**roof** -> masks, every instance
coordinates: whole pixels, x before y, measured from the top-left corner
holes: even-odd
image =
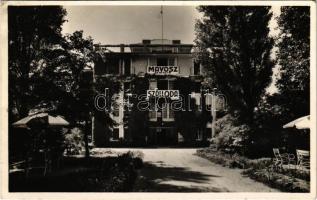
[[[190,53],[191,49],[195,46],[192,44],[182,44],[180,40],[157,39],[155,39],[149,40],[145,39],[146,40],[141,40],[143,41],[139,43],[125,44],[95,44],[94,46],[96,50],[101,50],[108,53],[113,52],[118,52],[122,53],[131,52],[135,52],[139,53],[146,52],[152,52],[148,49],[151,48],[157,49],[162,47],[171,48],[177,48],[181,49],[183,54]],[[161,53],[156,50],[155,53]],[[129,48],[129,50],[128,51],[124,48]]]

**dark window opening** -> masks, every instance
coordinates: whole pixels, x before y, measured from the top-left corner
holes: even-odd
[[[175,88],[175,83],[174,85],[175,81],[171,80],[170,79],[168,83],[169,83],[168,89],[170,90],[174,90]]]
[[[174,66],[175,62],[174,63],[175,59],[173,58],[157,58],[157,66]]]
[[[194,62],[194,75],[199,75],[200,73],[200,63],[198,62]]]
[[[168,59],[166,58],[157,58],[157,66],[168,66]]]
[[[157,88],[160,90],[168,90],[168,80],[158,80],[157,83]]]
[[[151,40],[142,40],[142,43],[145,44],[151,44]]]
[[[173,58],[168,58],[168,65],[170,66],[174,66],[175,64],[175,59]]]
[[[201,92],[201,83],[199,82],[193,82],[193,86],[191,87],[193,87],[193,91],[198,93]]]
[[[119,138],[119,129],[118,128],[114,128],[112,132],[112,139],[114,140],[118,140]]]
[[[107,62],[106,63],[106,70],[107,74],[119,74],[119,60],[117,59],[111,59]]]
[[[174,81],[172,80],[166,80],[162,79],[164,80],[158,80],[157,83],[157,88],[160,90],[173,90],[174,88]]]
[[[126,126],[124,129],[124,138],[127,139],[129,138],[129,130]]]
[[[131,73],[131,64],[130,59],[125,59],[124,62],[124,74],[126,75],[130,75]]]

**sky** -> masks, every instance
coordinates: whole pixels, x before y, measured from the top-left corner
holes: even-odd
[[[162,34],[161,22],[161,6],[65,6],[67,13],[67,22],[64,23],[63,28],[63,34],[72,33],[77,30],[84,30],[84,37],[91,36],[95,43],[108,44],[125,44],[138,43],[142,41],[142,39],[160,39]],[[182,43],[193,43],[195,37],[195,33],[194,29],[196,20],[201,18],[202,15],[198,12],[194,6],[163,6],[163,20],[164,24],[163,33],[165,39],[178,39],[182,41]],[[271,36],[277,36],[278,32],[277,25],[275,18],[280,12],[280,7],[272,7],[273,15],[271,22],[269,24]],[[279,74],[278,67],[273,68],[273,83],[268,87],[267,92],[272,94],[278,91],[274,84],[276,80],[276,76]],[[275,58],[275,49],[273,49],[272,57]]]
[[[71,33],[77,30],[84,30],[85,36],[91,36],[94,40],[95,43],[109,44],[132,43],[137,43],[142,41],[142,39],[160,39],[162,34],[161,27],[161,16],[160,14],[161,6],[84,6],[65,6],[68,13],[67,18],[68,22],[65,23],[63,27],[63,33]],[[179,39],[186,43],[193,43],[194,36],[194,27],[195,21],[200,15],[193,6],[163,6],[164,38],[169,39]]]

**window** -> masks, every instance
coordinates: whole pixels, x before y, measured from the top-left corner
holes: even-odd
[[[168,66],[168,59],[166,58],[157,58],[157,66]]]
[[[174,112],[171,108],[171,105],[168,103],[166,103],[164,107],[163,105],[162,113],[162,117],[163,121],[174,121]]]
[[[202,130],[199,130],[199,128],[196,132],[196,140],[200,141],[203,140],[203,134]]]
[[[151,103],[150,105],[149,116],[149,120],[152,121],[157,121],[157,112],[155,108],[155,103]]]
[[[131,63],[130,59],[125,59],[124,62],[124,74],[126,75],[130,75],[131,73]]]
[[[162,108],[162,115],[163,119],[167,119],[168,117],[168,104],[164,104],[166,105]]]
[[[169,110],[169,118],[173,120],[174,118],[174,109],[173,111],[170,105]]]
[[[175,58],[168,58],[168,65],[170,66],[174,66],[175,64]]]
[[[112,132],[112,139],[115,140],[119,140],[119,129],[118,128],[114,128]]]
[[[195,61],[194,64],[194,75],[200,75],[200,63]]]
[[[174,81],[170,80],[168,80],[168,88],[169,90],[173,90],[174,88]]]
[[[198,93],[202,92],[201,91],[201,82],[193,82],[192,91]]]
[[[115,117],[119,117],[119,106],[114,106],[113,111],[113,116]]]
[[[122,138],[127,139],[129,139],[129,135],[130,137],[129,133],[129,129],[126,127],[124,127],[124,137]]]
[[[120,107],[119,102],[119,96],[120,98],[119,94],[114,94],[112,97],[113,102],[112,104],[112,108],[111,106],[112,110],[112,113],[114,117],[118,117],[119,115],[119,105]]]
[[[175,64],[175,58],[157,58],[157,66],[174,66]]]
[[[143,42],[141,43],[146,44],[151,44],[151,40],[145,40],[147,39],[141,41]]]
[[[156,80],[150,80],[149,83],[149,89],[151,90],[155,90],[157,88],[157,84]]]
[[[174,81],[172,80],[166,80],[162,79],[164,80],[158,80],[157,83],[157,88],[160,90],[173,90],[174,88]]]
[[[117,59],[111,58],[113,59],[109,59],[107,63],[106,61],[106,70],[107,74],[119,74],[119,60]]]
[[[168,80],[158,80],[157,83],[157,88],[160,90],[167,90],[168,88]]]

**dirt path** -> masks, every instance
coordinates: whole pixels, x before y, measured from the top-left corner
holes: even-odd
[[[200,157],[194,155],[197,149],[129,149],[133,151],[142,151],[144,154],[144,160],[145,166],[140,171],[140,175],[135,186],[135,192],[142,192],[140,191],[149,192],[277,192],[279,191],[242,175],[240,169],[230,169],[213,163]],[[115,151],[127,151],[127,149],[112,149]]]

